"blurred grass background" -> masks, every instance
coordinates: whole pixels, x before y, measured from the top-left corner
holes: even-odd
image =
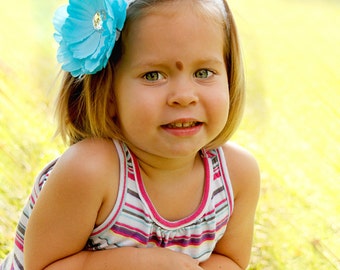
[[[248,96],[247,107],[241,127],[233,139],[248,148],[257,156],[262,172],[262,189],[256,219],[253,255],[250,269],[284,269],[295,270],[308,269],[317,270],[340,269],[340,147],[340,124],[340,0],[229,0],[236,19],[241,37],[246,68]],[[19,0],[3,3],[0,12],[0,228],[0,261],[11,249],[17,219],[29,193],[35,176],[46,163],[60,154],[64,148],[59,139],[53,139],[55,124],[53,120],[53,108],[58,82],[58,66],[55,60],[56,45],[52,37],[53,29],[51,23],[53,12],[62,0],[48,1]]]

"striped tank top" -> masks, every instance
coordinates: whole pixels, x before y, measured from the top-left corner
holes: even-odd
[[[161,247],[184,253],[201,262],[207,260],[213,251],[217,242],[223,235],[227,227],[228,222],[233,210],[234,201],[233,192],[222,148],[201,151],[201,155],[205,168],[205,185],[201,202],[196,211],[187,217],[176,221],[169,221],[160,216],[149,197],[143,184],[137,160],[133,154],[123,142],[114,141],[118,153],[120,164],[120,170],[119,189],[116,202],[111,212],[104,222],[93,230],[84,249],[93,251],[123,247],[136,247],[140,248]],[[54,161],[45,167],[36,180],[32,193],[20,219],[17,229],[14,248],[0,267],[0,270],[23,269],[23,251],[24,235],[27,222],[40,192],[49,175],[56,161]]]

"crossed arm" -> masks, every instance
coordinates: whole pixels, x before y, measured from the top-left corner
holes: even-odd
[[[212,255],[207,261],[200,263],[189,256],[162,248],[133,248],[127,247],[101,251],[82,251],[95,224],[100,224],[104,218],[101,210],[114,203],[110,198],[113,191],[118,189],[109,180],[116,176],[113,169],[107,170],[108,164],[118,164],[116,155],[112,155],[112,151],[105,142],[94,147],[89,146],[72,150],[66,153],[59,161],[41,193],[30,218],[25,237],[25,270],[49,270],[106,269],[110,270],[119,269],[157,270],[214,269],[239,270],[247,267],[249,261],[253,232],[254,215],[259,193],[259,175],[256,162],[248,153],[234,146],[229,145],[224,148],[228,161],[228,165],[235,195],[235,207],[226,232],[222,239],[218,242]],[[83,163],[92,164],[84,170]]]

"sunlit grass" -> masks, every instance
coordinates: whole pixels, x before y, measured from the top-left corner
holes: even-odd
[[[47,21],[51,11],[51,4],[40,3],[42,10],[36,5],[37,1],[9,1],[2,5],[0,12],[1,33],[0,38],[0,166],[0,259],[4,256],[12,247],[15,226],[21,209],[29,193],[35,175],[47,161],[57,156],[61,147],[60,141],[52,139],[54,131],[52,120],[52,114],[54,85],[57,72],[54,54],[51,25]]]
[[[340,150],[339,146],[340,134],[339,124],[340,114],[340,99],[339,92],[340,78],[339,67],[340,53],[339,49],[340,41],[339,27],[340,3],[335,1],[236,1],[232,1],[243,40],[244,52],[248,78],[248,105],[244,121],[235,139],[251,149],[258,158],[262,172],[262,192],[256,220],[255,244],[252,269],[340,269],[340,201],[338,195],[340,191]]]
[[[248,102],[244,120],[234,139],[249,149],[257,156],[262,172],[262,192],[257,214],[253,257],[250,269],[307,269],[318,270],[339,269],[340,245],[340,201],[338,195],[340,191],[340,152],[339,148],[340,132],[339,126],[340,110],[339,86],[340,82],[339,64],[340,56],[340,5],[339,1],[323,0],[297,1],[291,0],[230,0],[241,34],[247,73]],[[54,131],[53,114],[54,83],[58,71],[55,59],[55,44],[52,37],[51,17],[57,3],[18,0],[13,2],[7,1],[0,10],[1,26],[0,34],[0,259],[11,249],[16,224],[20,211],[30,191],[34,177],[46,162],[57,156],[63,149],[59,140],[52,140]]]

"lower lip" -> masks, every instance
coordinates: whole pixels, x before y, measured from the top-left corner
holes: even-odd
[[[161,127],[167,132],[175,136],[182,137],[190,137],[196,135],[201,130],[202,126],[203,125],[197,125],[197,126],[185,128],[170,128],[165,126]]]

